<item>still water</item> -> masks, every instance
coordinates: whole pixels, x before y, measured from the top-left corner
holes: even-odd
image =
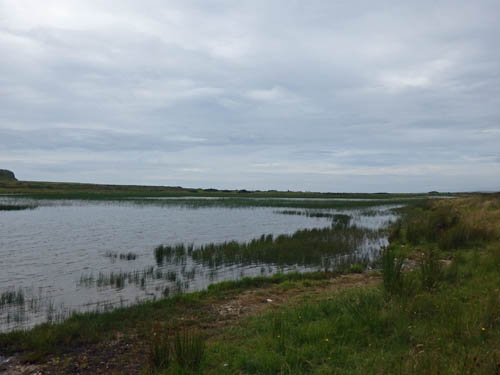
[[[197,208],[172,205],[138,204],[130,202],[56,201],[38,201],[39,208],[16,211],[0,211],[0,297],[0,331],[30,327],[41,322],[62,319],[73,311],[105,310],[122,305],[129,305],[143,300],[157,298],[168,293],[206,288],[207,284],[224,280],[234,280],[246,276],[267,275],[280,271],[318,269],[299,265],[283,267],[275,264],[229,265],[210,269],[187,258],[181,263],[155,264],[154,250],[159,244],[172,245],[180,243],[198,245],[230,241],[249,241],[265,234],[291,234],[300,229],[329,227],[333,222],[328,217],[310,217],[303,215],[284,215],[272,207],[238,208],[212,207]],[[377,229],[385,225],[395,217],[387,208],[365,216],[361,211],[328,211],[350,214],[355,225]],[[364,244],[362,251],[374,251],[385,244],[385,238],[381,237]],[[116,285],[109,283],[110,275],[122,277],[128,281]],[[26,203],[19,200],[3,197],[1,203]],[[134,259],[120,259],[120,254],[132,253]]]

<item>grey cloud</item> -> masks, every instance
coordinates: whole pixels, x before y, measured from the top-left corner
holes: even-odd
[[[477,187],[493,188],[492,172],[500,171],[498,160],[500,97],[500,60],[495,38],[500,32],[496,17],[500,8],[496,1],[456,1],[405,3],[393,1],[372,2],[230,1],[134,2],[64,1],[52,0],[45,4],[26,0],[0,2],[0,164],[18,171],[26,179],[49,179],[34,173],[30,163],[46,161],[50,178],[100,182],[106,163],[133,164],[139,159],[145,166],[125,176],[115,170],[105,182],[133,183],[142,178],[150,183],[195,184],[200,186],[332,190],[425,190],[432,185],[459,190]],[[91,166],[84,156],[87,150],[97,162]],[[254,166],[278,165],[268,169]]]
[[[138,133],[127,133],[116,131],[94,129],[76,128],[46,128],[48,129],[25,130],[8,130],[0,129],[0,139],[7,140],[4,144],[5,150],[51,150],[56,152],[62,150],[78,149],[93,152],[124,151],[161,151],[174,152],[200,144],[204,141],[200,139],[179,138],[169,139],[163,136],[155,136]]]

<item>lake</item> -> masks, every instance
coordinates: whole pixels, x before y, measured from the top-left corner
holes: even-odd
[[[234,280],[247,276],[267,275],[294,270],[307,271],[323,269],[327,257],[333,262],[340,257],[356,255],[366,259],[375,256],[379,248],[386,243],[385,235],[378,230],[395,218],[390,206],[348,210],[312,210],[299,209],[287,210],[282,207],[226,207],[185,205],[185,198],[166,205],[151,199],[129,201],[35,200],[0,197],[1,204],[38,206],[34,209],[0,211],[0,331],[6,331],[19,328],[28,328],[40,322],[62,320],[73,311],[102,311],[176,293],[204,289],[208,284],[226,280]],[[333,222],[348,214],[347,227],[338,227],[339,243],[347,237],[353,237],[343,247],[319,257],[302,260],[262,257],[225,257],[222,262],[212,262],[212,258],[208,259],[203,245],[227,243],[231,241],[249,242],[264,235],[291,235],[297,231],[331,227]],[[172,246],[180,244],[191,250],[159,262],[154,251],[159,245]],[[215,256],[215,251],[207,256]]]

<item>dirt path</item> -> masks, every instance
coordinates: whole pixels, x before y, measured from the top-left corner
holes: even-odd
[[[248,290],[230,298],[220,300],[215,303],[206,305],[201,309],[188,309],[178,319],[181,326],[195,327],[203,331],[208,339],[217,337],[224,332],[224,328],[230,326],[251,315],[260,314],[287,304],[292,305],[299,302],[306,296],[312,300],[319,299],[336,292],[345,289],[372,285],[380,280],[380,276],[374,273],[344,275],[330,279],[311,282],[310,285],[297,288],[293,286],[275,285],[269,287]],[[8,363],[0,364],[0,373],[7,375],[18,375],[79,374],[83,375],[106,374],[140,374],[145,365],[145,360],[148,350],[148,345],[145,339],[134,333],[120,334],[113,340],[82,346],[60,356],[54,356],[47,358],[44,364],[23,364],[17,359],[11,359]]]

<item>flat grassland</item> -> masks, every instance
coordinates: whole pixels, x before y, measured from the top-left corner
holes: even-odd
[[[17,355],[4,371],[13,374],[29,371],[56,374],[333,374],[498,374],[500,369],[500,195],[491,194],[444,200],[416,201],[402,209],[400,219],[391,229],[389,246],[383,251],[378,271],[351,268],[351,273],[343,275],[326,272],[307,274],[292,273],[216,284],[201,292],[180,295],[102,314],[75,314],[63,323],[41,325],[31,330],[0,334],[0,353]]]
[[[224,197],[245,198],[249,197],[260,198],[326,198],[393,199],[402,199],[450,194],[434,192],[423,194],[400,193],[396,194],[390,193],[336,193],[302,192],[269,190],[265,191],[256,190],[252,191],[243,189],[237,190],[204,189],[198,188],[185,188],[178,186],[119,185],[57,182],[25,181],[0,181],[0,194],[9,194],[22,195],[39,198],[107,199],[114,198],[153,197]]]

